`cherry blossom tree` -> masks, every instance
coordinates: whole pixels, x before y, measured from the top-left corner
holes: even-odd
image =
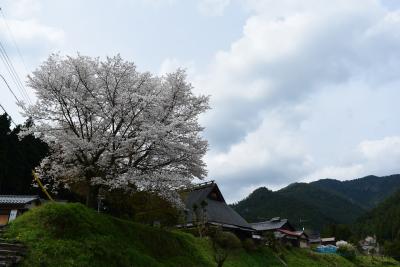
[[[146,72],[140,73],[132,62],[124,61],[119,55],[104,60],[78,55],[74,57],[64,57],[53,53],[29,78],[28,85],[36,91],[37,101],[33,106],[24,106],[24,115],[32,118],[35,124],[30,130],[43,139],[50,147],[52,153],[42,161],[38,171],[43,177],[50,177],[53,181],[67,186],[82,185],[87,189],[85,194],[88,206],[97,195],[99,188],[136,190],[155,192],[172,201],[177,200],[175,189],[188,184],[195,178],[203,179],[207,173],[202,159],[207,150],[208,143],[200,135],[203,129],[198,122],[198,116],[209,108],[207,96],[195,96],[192,91],[192,86],[187,80],[185,72],[181,70],[159,77]]]

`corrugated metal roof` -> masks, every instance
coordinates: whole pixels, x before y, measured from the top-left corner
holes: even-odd
[[[282,227],[289,221],[286,219],[282,219],[278,220],[271,220],[262,222],[252,223],[251,224],[252,228],[253,228],[258,231],[274,230]]]
[[[213,222],[227,226],[227,225],[231,225],[236,226],[250,230],[251,229],[251,225],[235,211],[231,207],[227,205],[223,198],[223,197],[215,183],[211,183],[201,187],[196,187],[191,190],[193,191],[187,191],[184,197],[185,206],[188,211],[187,218],[187,222],[191,223],[194,219],[193,205],[196,204],[200,210],[201,208],[201,202],[204,201],[208,204],[205,208],[206,211],[207,221],[211,223]],[[213,192],[218,193],[219,200],[212,199],[209,195]]]
[[[20,204],[18,205],[24,204],[28,204],[34,201],[39,199],[39,196],[25,195],[0,195],[0,204]]]
[[[278,231],[280,231],[280,232],[288,235],[293,236],[301,237],[303,234],[306,238],[307,237],[306,233],[302,231],[291,231],[283,229],[279,229]]]

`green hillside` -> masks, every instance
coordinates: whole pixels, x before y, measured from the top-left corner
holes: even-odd
[[[265,188],[258,188],[242,201],[232,205],[233,208],[250,222],[265,220],[274,217],[279,217],[288,218],[296,227],[303,227],[316,230],[321,230],[325,224],[344,224],[353,223],[356,219],[367,211],[371,209],[395,191],[400,188],[400,175],[392,175],[383,177],[372,176],[346,181],[341,181],[330,179],[324,179],[314,182],[308,183],[294,183],[280,190],[273,192]]]
[[[265,188],[259,188],[252,193],[245,199],[231,206],[241,215],[251,222],[263,220],[278,216],[284,218],[288,218],[296,227],[303,227],[314,229],[320,229],[325,225],[331,223],[348,223],[353,221],[365,211],[359,206],[338,195],[311,185],[302,183],[296,183],[278,191],[273,192]]]
[[[378,240],[383,247],[386,253],[399,260],[400,260],[400,190],[399,190],[380,204],[375,208],[360,218],[354,228],[359,237],[364,237],[367,235],[376,235]]]
[[[110,216],[97,213],[80,204],[55,204],[51,203],[29,211],[10,224],[6,231],[5,238],[16,239],[28,245],[28,253],[21,266],[37,267],[54,266],[61,267],[112,266],[125,267],[160,267],[169,266],[194,267],[199,266],[210,267],[214,266],[212,248],[207,238],[200,239],[179,231],[169,231],[114,218]],[[351,262],[338,255],[320,255],[309,250],[299,249],[283,249],[280,253],[280,259],[268,249],[264,247],[252,252],[247,252],[243,249],[236,249],[223,266],[232,267],[282,266],[282,261],[286,262],[287,266],[306,267],[318,266],[322,267],[339,266],[347,267],[364,266],[395,266],[395,261],[385,258],[374,259],[358,256],[355,262]]]
[[[400,189],[400,174],[381,177],[373,176],[372,175],[357,179],[345,181],[341,181],[330,179],[323,179],[309,184],[316,186],[322,189],[330,191],[341,195],[354,203],[367,209],[373,208],[397,190]]]

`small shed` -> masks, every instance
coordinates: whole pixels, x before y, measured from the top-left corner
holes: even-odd
[[[0,226],[4,226],[13,220],[18,216],[24,212],[36,206],[40,205],[41,202],[39,196],[21,195],[0,195]]]
[[[335,237],[328,237],[326,238],[321,238],[321,244],[324,245],[336,245],[336,241]]]

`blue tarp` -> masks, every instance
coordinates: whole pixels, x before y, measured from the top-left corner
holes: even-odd
[[[315,250],[316,252],[323,253],[336,253],[337,251],[337,247],[333,245],[329,245],[323,246],[325,245],[322,245],[318,246]]]

